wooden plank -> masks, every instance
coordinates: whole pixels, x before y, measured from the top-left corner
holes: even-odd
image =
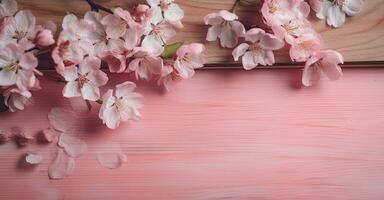
[[[54,145],[35,145],[20,149],[7,145],[0,145],[0,199],[198,199],[298,199],[379,200],[384,199],[384,69],[345,69],[343,79],[333,82],[323,79],[316,87],[300,88],[300,69],[243,71],[235,70],[201,70],[192,80],[181,82],[170,94],[162,94],[155,86],[139,83],[139,91],[145,95],[145,106],[142,111],[142,121],[125,124],[115,131],[111,131],[102,126],[96,116],[97,109],[87,118],[81,116],[78,134],[89,143],[90,149],[85,155],[77,159],[76,168],[72,176],[60,181],[48,181],[47,168],[54,153]],[[18,125],[35,134],[47,125],[46,115],[52,106],[68,105],[61,96],[62,84],[43,79],[42,84],[45,90],[35,93],[36,104],[22,112],[11,114],[0,113],[0,128],[6,128]],[[128,161],[122,168],[115,170],[104,169],[97,164],[94,153],[99,150],[94,144],[112,142],[120,144],[128,157]],[[35,168],[29,169],[18,168],[17,164],[21,154],[28,151],[38,151],[45,156],[44,162]],[[110,75],[112,81],[108,87],[128,79],[126,74]]]
[[[347,19],[347,23],[341,28],[337,29],[333,29],[325,25],[323,21],[319,21],[312,16],[311,20],[316,30],[321,33],[328,48],[340,51],[344,55],[346,62],[379,61],[384,61],[384,0],[370,0],[365,2],[365,7],[362,13],[355,17]],[[216,42],[206,42],[205,41],[205,36],[208,26],[203,25],[203,18],[206,14],[223,9],[230,9],[235,0],[179,0],[178,2],[185,11],[186,16],[184,20],[185,28],[180,31],[175,39],[176,41],[199,42],[205,42],[207,47],[207,63],[218,63],[225,64],[232,63],[231,51],[227,49],[221,49]],[[66,13],[71,12],[80,16],[86,12],[89,8],[85,1],[75,0],[52,0],[48,1],[44,0],[19,0],[20,7],[33,10],[33,11],[40,21],[45,20],[52,20],[59,24]],[[254,25],[257,20],[255,16],[257,11],[256,7],[251,6],[246,8],[242,7],[239,11],[239,15],[242,21],[247,25]],[[95,0],[99,3],[108,7],[114,7],[119,6],[127,8],[139,2],[145,2],[136,0],[129,1],[113,0]],[[278,51],[276,61],[279,63],[285,63],[290,62],[287,49]]]

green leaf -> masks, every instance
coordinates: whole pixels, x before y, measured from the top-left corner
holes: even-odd
[[[165,59],[167,58],[171,58],[175,55],[177,51],[183,44],[183,42],[175,42],[177,43],[167,44],[164,46],[164,50],[162,54],[161,53],[161,57]]]

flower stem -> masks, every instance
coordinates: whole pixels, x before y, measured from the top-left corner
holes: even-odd
[[[90,6],[92,11],[100,12],[98,11],[101,10],[111,14],[113,14],[113,11],[112,10],[101,5],[96,3],[91,0],[86,0],[86,1]]]
[[[103,100],[99,99],[95,101],[96,103],[103,104]]]
[[[236,0],[231,9],[230,8],[230,12],[235,13],[236,8],[240,5],[241,0]]]
[[[45,74],[46,77],[54,81],[62,83],[66,83],[68,82],[64,80],[60,77],[48,74]]]
[[[37,58],[38,56],[46,54],[52,51],[52,49],[48,48],[49,49],[44,49],[39,51],[34,54]]]

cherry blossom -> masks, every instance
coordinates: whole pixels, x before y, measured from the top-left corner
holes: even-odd
[[[17,11],[18,10],[17,6],[17,2],[14,0],[2,0],[0,3],[0,20],[4,18],[9,16],[13,16]]]
[[[25,106],[31,104],[32,102],[31,98],[32,96],[31,91],[30,93],[27,89],[23,91],[17,88],[13,87],[8,89],[4,92],[5,100],[5,104],[9,109],[11,112],[15,112],[18,110],[24,110]]]
[[[304,86],[311,86],[319,80],[322,73],[326,75],[330,80],[337,80],[342,74],[342,68],[338,65],[343,63],[343,58],[341,54],[335,51],[331,50],[327,50],[325,51],[321,51],[317,52],[308,59],[305,65],[302,78],[302,82]]]
[[[339,27],[345,23],[345,21],[346,15],[351,16],[353,16],[359,13],[362,9],[364,4],[363,0],[323,0],[321,4],[320,10],[318,11],[317,12],[316,16],[321,19],[326,19],[327,24],[336,28]]]
[[[171,24],[165,21],[163,21],[155,25],[152,25],[145,35],[146,35],[143,40],[142,42],[142,46],[148,49],[155,55],[159,55],[163,52],[164,48],[163,45],[165,45],[170,39],[176,35],[176,31],[175,30]]]
[[[176,59],[174,63],[174,68],[179,75],[184,79],[190,78],[195,74],[194,69],[201,68],[204,64],[204,60],[203,53],[205,49],[204,45],[199,43],[192,43],[188,45],[184,45],[179,48],[176,53]]]
[[[283,41],[277,37],[271,34],[267,33],[263,30],[258,28],[253,28],[246,32],[245,37],[246,43],[241,44],[233,50],[232,54],[235,61],[238,61],[239,57],[242,56],[242,62],[244,69],[249,70],[254,68],[259,65],[272,65],[275,61],[273,51],[281,48],[285,45]]]
[[[151,21],[153,24],[157,24],[164,20],[168,21],[175,24],[181,23],[180,22],[184,16],[184,12],[175,2],[174,4],[174,0],[147,0],[147,2],[150,6],[152,10],[152,16]]]
[[[302,19],[294,18],[280,25],[273,25],[271,28],[276,36],[280,38],[281,39],[285,39],[286,43],[292,44],[295,38],[297,38],[305,34],[315,34],[315,33],[307,19]]]
[[[305,34],[298,38],[293,39],[292,45],[289,52],[292,60],[298,62],[303,62],[307,61],[314,52],[320,51],[323,47],[323,43],[319,36],[316,34]]]
[[[226,10],[222,10],[217,13],[213,13],[209,14],[204,17],[204,21],[206,25],[211,25],[208,31],[206,38],[207,41],[216,41],[219,37],[221,46],[225,48],[232,48],[236,46],[238,42],[238,38],[243,36],[245,33],[245,29],[242,23],[238,21],[238,16]]]
[[[36,72],[36,68],[38,64],[37,58],[30,52],[25,53],[23,48],[18,45],[14,44],[8,44],[4,49],[0,49],[0,86],[11,86],[15,84],[21,89],[25,90],[29,88],[33,87],[37,85],[37,80],[34,74]]]
[[[138,109],[142,107],[142,103],[141,101],[142,97],[140,94],[133,92],[136,87],[135,83],[127,81],[121,84],[116,85],[116,90],[114,91],[110,89],[104,95],[102,99],[103,102],[99,112],[99,117],[108,128],[112,129],[116,129],[119,125],[121,121],[135,120],[139,118],[140,116]]]
[[[96,101],[100,98],[100,94],[99,87],[104,85],[108,82],[108,78],[106,74],[100,70],[101,60],[95,57],[86,57],[79,65],[79,67],[73,66],[67,67],[64,71],[64,79],[69,82],[66,85],[63,90],[63,96],[68,98],[82,96],[86,100]]]
[[[140,47],[138,48],[137,48],[133,57],[133,58],[129,64],[128,69],[128,71],[130,71],[134,72],[137,79],[142,78],[140,79],[150,80],[153,75],[158,75],[161,73],[163,65],[163,60],[159,57],[152,55],[147,49]]]

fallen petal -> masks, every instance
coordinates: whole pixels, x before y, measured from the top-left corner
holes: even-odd
[[[51,143],[56,139],[58,135],[57,131],[51,128],[47,128],[42,131],[41,132],[38,137],[39,141],[43,142],[44,143]]]
[[[43,158],[40,154],[28,152],[25,157],[25,162],[28,164],[33,165],[40,164],[42,162]]]
[[[114,152],[116,153],[98,153],[97,155],[97,159],[100,165],[106,168],[111,169],[115,169],[120,167],[126,162],[127,158],[125,154],[118,152]]]
[[[12,138],[13,137],[11,132],[3,130],[0,130],[0,144],[2,144],[10,141]]]
[[[75,160],[71,157],[67,155],[64,151],[64,150],[59,148],[55,159],[49,167],[48,171],[48,175],[50,179],[62,179],[68,176],[73,170],[75,166]]]
[[[22,147],[26,146],[30,144],[34,141],[34,137],[28,133],[23,130],[23,129],[19,127],[12,128],[12,133],[14,136],[16,143],[21,147]]]
[[[86,143],[82,140],[65,133],[62,133],[59,138],[58,146],[62,147],[67,154],[73,158],[78,157],[84,153],[86,151],[87,147]]]
[[[48,119],[53,128],[57,129],[56,130],[64,132],[69,130],[73,129],[76,123],[76,117],[75,113],[67,109],[60,107],[54,107],[56,108],[52,108],[50,112],[48,114]]]

